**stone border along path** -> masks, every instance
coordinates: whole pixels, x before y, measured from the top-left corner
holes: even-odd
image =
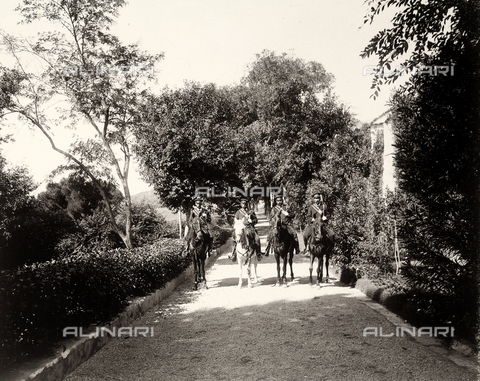
[[[61,380],[105,345],[112,338],[106,337],[94,337],[77,340],[67,345],[66,349],[58,358],[43,365],[32,373],[32,369],[26,369],[21,375],[11,380]],[[175,288],[193,276],[193,267],[189,267],[185,272],[162,289],[146,297],[135,300],[120,317],[113,321],[111,327],[127,326],[133,321],[171,294]],[[465,356],[453,350],[446,349],[438,340],[428,337],[412,338],[436,353],[446,357],[458,365],[472,369],[477,371],[477,364],[474,358]],[[378,303],[373,301],[358,290],[349,288],[353,297],[383,316],[390,322],[396,326],[401,326],[411,330],[410,325]],[[268,230],[268,223],[266,217],[261,213],[257,213],[259,217],[259,222],[257,226],[260,235],[263,251],[266,245],[266,234]],[[217,250],[217,254],[207,259],[207,267],[211,267],[221,256],[224,260],[231,249],[231,241]],[[276,278],[276,269],[270,269],[268,278]],[[337,270],[335,277],[341,278]],[[298,278],[292,283],[298,285]],[[307,262],[305,257],[302,266]],[[287,269],[287,278],[289,275],[289,269]],[[246,280],[244,279],[244,287],[246,287]],[[300,238],[301,249],[303,244]],[[247,272],[244,268],[244,277]],[[207,282],[210,279],[207,273]],[[329,290],[325,286],[323,290]],[[235,265],[232,270],[236,269]]]
[[[432,337],[424,336],[420,337],[414,337],[413,339],[425,346],[429,347],[433,351],[446,357],[458,365],[470,368],[479,372],[479,381],[480,379],[480,370],[479,368],[480,354],[477,359],[473,354],[472,344],[468,345],[463,344],[456,340],[450,349],[445,348],[442,342]],[[414,327],[402,319],[402,318],[390,311],[381,304],[371,299],[360,289],[356,285],[355,288],[361,292],[354,295],[355,298],[363,303],[370,308],[383,316],[390,322],[396,326],[400,326],[410,330]],[[256,211],[258,218],[257,230],[261,239],[262,250],[265,250],[267,237],[269,226],[267,218],[264,213],[260,213]],[[330,276],[334,273],[337,279],[341,279],[341,270],[331,268],[330,271]],[[298,232],[298,237],[300,245],[300,250],[304,250],[303,236]],[[316,278],[316,263],[315,261],[312,277]],[[290,269],[287,262],[287,280],[289,279]],[[370,283],[370,287],[377,287],[367,279],[366,283]],[[295,260],[294,262],[294,274],[295,272]],[[299,282],[296,278],[295,282]]]
[[[54,360],[38,360],[30,365],[25,366],[14,374],[0,374],[0,380],[5,381],[7,376],[9,381],[22,381],[26,380],[43,381],[50,381],[61,380],[69,374],[81,364],[87,360],[109,342],[113,338],[108,335],[98,336],[95,333],[95,326],[81,333],[85,335],[90,334],[90,337],[69,339],[58,344],[64,346],[63,352],[57,356]],[[144,297],[137,298],[113,321],[106,328],[111,330],[114,328],[127,327],[134,321],[171,294],[177,287],[188,279],[193,277],[193,265],[192,265],[175,279],[167,283],[165,287],[155,292]],[[211,257],[207,258],[205,266],[206,270],[213,265],[218,256],[231,248],[231,242],[230,241],[216,249]]]

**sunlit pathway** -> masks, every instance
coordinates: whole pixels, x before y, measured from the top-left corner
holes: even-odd
[[[264,258],[258,266],[259,281],[251,288],[238,289],[238,266],[230,261],[225,252],[207,272],[208,290],[192,291],[192,280],[181,286],[168,298],[135,322],[131,326],[154,328],[154,337],[135,337],[114,339],[90,359],[74,371],[66,380],[73,381],[92,380],[321,380],[476,380],[476,373],[474,369],[458,365],[432,349],[409,337],[364,337],[363,330],[367,327],[382,327],[384,332],[394,332],[395,326],[382,314],[371,308],[360,291],[344,286],[333,279],[331,283],[320,288],[308,285],[308,259],[299,257],[295,259],[294,268],[296,279],[286,287],[275,287],[276,269],[274,258]]]

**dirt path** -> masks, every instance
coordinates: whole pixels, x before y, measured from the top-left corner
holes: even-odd
[[[458,365],[410,337],[363,337],[363,329],[367,327],[382,327],[383,332],[394,332],[395,328],[385,317],[361,301],[362,293],[333,280],[330,284],[320,288],[308,286],[308,259],[299,257],[295,258],[294,267],[296,278],[288,287],[274,287],[276,279],[276,266],[272,258],[263,258],[258,267],[259,282],[252,288],[237,289],[238,267],[224,256],[219,257],[207,273],[208,290],[191,291],[192,282],[187,282],[176,290],[172,295],[131,325],[138,327],[154,327],[154,337],[116,338],[66,378],[70,381],[94,380],[326,380],[476,380],[476,371]]]

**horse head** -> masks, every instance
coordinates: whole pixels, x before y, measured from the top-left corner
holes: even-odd
[[[318,215],[313,224],[313,234],[312,236],[315,242],[322,242],[324,237],[324,233],[323,228],[324,223],[322,217]]]
[[[236,242],[241,244],[242,247],[247,247],[247,241],[245,231],[245,225],[242,220],[235,220],[234,225],[234,232],[235,240]]]
[[[191,245],[192,249],[195,249],[199,247],[203,245],[204,240],[204,233],[200,230],[196,231],[193,224],[189,224],[191,225],[188,225],[188,231],[186,236],[186,240],[190,247]]]

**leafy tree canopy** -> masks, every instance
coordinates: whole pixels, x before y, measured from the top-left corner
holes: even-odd
[[[390,72],[395,61],[401,66],[411,69],[430,64],[432,58],[442,53],[444,62],[436,62],[441,65],[455,65],[457,58],[463,55],[469,56],[474,60],[478,55],[478,44],[480,37],[478,19],[480,5],[477,1],[463,0],[370,0],[366,2],[370,9],[365,18],[364,23],[373,22],[376,16],[388,7],[395,7],[399,9],[392,20],[392,27],[382,30],[375,35],[361,54],[363,58],[377,55],[379,60],[379,67],[389,72],[389,76],[384,76],[380,70],[374,77],[372,88],[376,90],[373,95],[377,96],[381,85],[391,83],[398,79],[403,74],[401,70]]]
[[[151,79],[153,66],[163,55],[142,52],[137,45],[125,45],[115,36],[109,32],[109,27],[126,1],[92,0],[64,1],[45,0],[24,0],[17,8],[27,23],[43,20],[51,24],[50,30],[39,33],[36,39],[26,40],[2,34],[2,46],[17,61],[14,68],[0,67],[0,88],[4,90],[0,96],[0,118],[9,114],[16,114],[30,125],[38,129],[46,136],[54,150],[65,156],[69,163],[84,172],[92,181],[102,195],[110,223],[127,247],[131,247],[131,218],[127,216],[124,229],[118,225],[108,198],[108,191],[102,188],[102,180],[112,182],[114,172],[119,179],[126,201],[126,213],[130,214],[131,204],[128,177],[131,158],[131,129],[138,121],[138,108],[143,99],[143,92]],[[80,139],[71,142],[70,147],[59,147],[52,132],[57,126],[75,128],[81,126]]]
[[[142,126],[137,131],[137,145],[136,150],[140,158],[144,177],[154,188],[167,207],[187,211],[192,206],[196,186],[215,187],[219,190],[231,186],[241,186],[237,173],[237,166],[235,162],[235,146],[234,132],[235,114],[225,91],[218,89],[212,84],[203,86],[195,83],[187,83],[185,88],[177,90],[165,90],[159,97],[153,97],[147,111],[150,115]]]

